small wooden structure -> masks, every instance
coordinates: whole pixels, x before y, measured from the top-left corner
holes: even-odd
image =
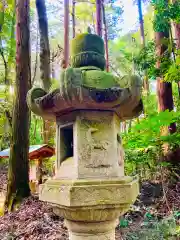
[[[47,145],[48,144],[45,144],[41,145],[32,145],[29,147],[29,151],[30,169],[29,175],[30,179],[30,187],[32,192],[35,192],[36,184],[38,184],[38,185],[42,183],[42,163],[43,159],[51,157],[55,154],[55,150],[54,148]],[[9,148],[0,152],[0,159],[3,158],[9,158],[10,154],[10,148]]]

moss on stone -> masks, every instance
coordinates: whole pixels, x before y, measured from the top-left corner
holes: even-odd
[[[106,69],[105,68],[105,60],[104,56],[99,54],[95,52],[91,52],[93,51],[89,52],[82,52],[78,54],[73,57],[72,56],[71,63],[72,67],[76,68],[86,66],[95,66],[101,69],[102,70]]]
[[[83,34],[77,35],[72,41],[71,48],[71,52],[72,60],[71,58],[72,67],[94,66],[98,67],[103,70],[104,70],[105,66],[105,60],[104,56],[105,52],[104,48],[104,44],[103,40],[99,36],[94,34],[85,33]]]
[[[91,70],[89,71],[84,71],[83,74],[83,85],[90,88],[103,89],[105,89],[115,87],[119,87],[118,83],[117,83],[116,79],[112,74],[102,71],[95,70]]]
[[[85,33],[84,34],[80,34],[75,37],[72,41],[71,46],[71,53],[72,57],[73,57],[78,54],[82,52],[93,52],[91,51],[101,54],[99,55],[103,55],[105,54],[104,45],[103,39],[97,35],[93,34]]]

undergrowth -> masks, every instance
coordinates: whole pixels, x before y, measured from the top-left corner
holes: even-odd
[[[127,227],[128,227],[128,231],[124,233],[122,229],[123,240],[175,240],[180,239],[180,227],[178,221],[180,220],[178,220],[180,216],[180,212],[175,212],[169,216],[164,218],[165,219],[160,220],[156,217],[147,212],[144,217],[140,222],[134,224],[125,217],[125,218],[121,219],[119,226],[121,229]]]

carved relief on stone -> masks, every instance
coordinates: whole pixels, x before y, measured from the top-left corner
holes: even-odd
[[[82,206],[83,205],[95,205],[116,203],[124,203],[128,201],[129,195],[128,197],[128,192],[124,187],[123,191],[121,188],[115,187],[110,188],[102,187],[99,186],[98,188],[93,187],[85,188],[74,189],[74,192],[71,200],[73,201],[80,202],[82,198],[83,200]],[[116,194],[114,197],[114,193],[116,192]]]
[[[86,135],[88,141],[89,149],[91,153],[91,164],[89,164],[89,167],[99,168],[102,167],[109,167],[112,165],[108,164],[103,164],[103,160],[107,158],[107,154],[109,149],[111,146],[111,142],[107,140],[99,140],[97,136],[97,135],[100,130],[98,130],[98,128],[89,127],[89,128]],[[86,167],[88,167],[87,165]]]
[[[105,121],[102,119],[97,120],[93,120],[81,119],[79,123],[80,135],[79,133],[78,140],[79,145],[78,147],[78,151],[79,161],[80,165],[82,165],[86,168],[107,168],[111,167],[111,161],[109,161],[110,156],[112,151],[112,145],[111,136],[109,136],[110,133],[108,127],[111,128],[111,121]]]

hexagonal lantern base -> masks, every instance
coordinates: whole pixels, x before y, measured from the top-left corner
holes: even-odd
[[[108,180],[107,179],[95,180],[50,180],[40,186],[40,200],[47,201],[53,205],[54,211],[57,215],[62,216],[66,219],[66,224],[69,231],[69,239],[74,240],[79,240],[83,239],[92,240],[103,240],[107,239],[111,240],[115,240],[115,229],[117,221],[120,215],[122,215],[128,210],[130,205],[134,202],[139,192],[138,179],[129,177],[123,177],[121,178],[116,178]]]

